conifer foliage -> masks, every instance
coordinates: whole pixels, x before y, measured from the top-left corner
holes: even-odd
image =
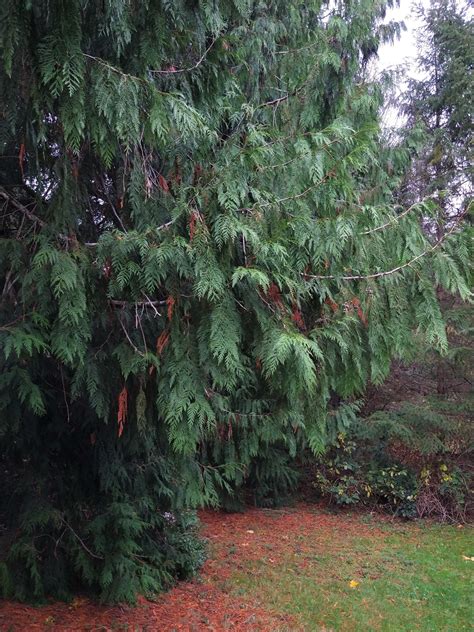
[[[0,74],[1,321],[0,434],[4,494],[1,578],[4,593],[23,599],[67,595],[84,588],[109,601],[132,600],[136,593],[152,593],[195,571],[202,559],[201,547],[192,537],[190,507],[216,503],[247,477],[255,458],[267,454],[266,467],[285,467],[275,455],[281,445],[292,455],[303,445],[320,451],[327,436],[346,426],[356,406],[340,402],[387,374],[392,356],[404,354],[415,326],[424,329],[432,343],[445,348],[445,331],[436,297],[434,269],[448,289],[466,295],[466,242],[454,226],[435,243],[421,231],[419,218],[435,212],[433,199],[402,208],[393,203],[392,191],[400,184],[411,158],[407,149],[383,147],[378,122],[380,89],[366,80],[364,68],[382,40],[396,36],[397,25],[384,23],[387,1],[260,0],[168,1],[4,0],[0,10],[1,69]],[[286,485],[285,470],[275,473]]]
[[[449,0],[432,0],[429,7],[418,9],[421,25],[418,31],[418,47],[417,66],[420,70],[420,76],[410,79],[407,93],[402,103],[402,110],[407,117],[407,130],[409,134],[418,127],[425,133],[423,150],[410,171],[406,188],[406,195],[412,202],[432,194],[438,200],[438,213],[435,230],[438,236],[443,234],[460,214],[465,215],[473,194],[472,146],[473,142],[474,79],[472,53],[474,45],[474,24],[466,3]]]

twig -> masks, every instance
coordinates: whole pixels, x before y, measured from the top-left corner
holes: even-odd
[[[120,307],[124,307],[136,305],[138,306],[151,307],[157,312],[155,306],[159,305],[161,306],[166,305],[166,300],[155,300],[153,301],[147,298],[147,301],[130,301],[113,299],[109,299],[109,303],[115,306]],[[158,311],[157,314],[161,315]]]
[[[13,268],[10,268],[7,272],[5,276],[5,280],[4,287],[2,292],[2,296],[3,296],[7,295],[10,289],[13,285],[15,281],[12,283],[10,283],[10,278],[12,277],[13,273]]]
[[[391,219],[387,222],[375,228],[361,232],[360,231],[359,235],[366,235],[380,231],[384,229],[389,226],[394,226],[399,220],[405,216],[421,203],[419,202],[413,204],[407,209],[401,213],[397,216]],[[431,199],[435,195],[430,195],[425,199]]]
[[[170,74],[177,74],[187,72],[194,70],[200,66],[213,46],[217,40],[216,36],[200,58],[195,64],[191,66],[186,68],[165,70],[148,70],[149,73],[154,74],[161,74],[165,75]]]
[[[159,226],[155,229],[157,232],[167,228],[171,225],[177,220],[175,219],[173,219]]]
[[[465,213],[464,213],[452,228],[447,232],[432,246],[409,261],[390,270],[366,275],[350,275],[346,276],[330,275],[312,275],[305,273],[300,273],[304,278],[315,279],[321,279],[356,280],[366,280],[388,276],[410,266],[415,262],[433,251],[441,245],[444,241],[455,229],[459,224],[462,217]]]
[[[262,103],[258,106],[259,108],[268,106],[277,105],[282,102],[288,100],[290,96],[295,96],[296,92],[292,93],[287,93],[286,95]]]
[[[142,303],[142,306],[143,308],[148,305],[154,310],[156,316],[161,316],[160,312],[156,309],[154,302],[145,294],[145,298],[146,298],[148,303]]]
[[[43,228],[47,227],[47,223],[29,210],[28,208],[19,202],[11,195],[2,188],[4,187],[0,187],[0,197],[11,203],[16,209],[20,211],[29,219]],[[76,242],[76,238],[72,238],[65,234],[59,233],[58,237],[64,241],[69,242],[73,241]],[[97,246],[97,242],[85,242],[84,245],[88,247],[93,247]]]
[[[129,335],[127,330],[122,321],[120,317],[118,319],[121,326],[129,343],[136,353],[137,353],[142,356],[146,355],[134,344]]]
[[[115,217],[119,223],[124,233],[127,233],[127,231],[115,207],[115,206],[110,198],[110,197],[107,190],[106,184],[103,177],[101,177],[101,180],[103,192],[110,207]]]
[[[69,424],[70,420],[70,413],[69,404],[68,404],[66,391],[64,378],[62,366],[60,364],[60,371],[62,384],[64,401],[65,403],[67,415],[67,421]]]
[[[9,331],[9,328],[17,323],[25,320],[27,316],[29,316],[32,314],[23,314],[14,320],[9,322],[4,325],[0,326],[0,331]]]
[[[270,206],[273,204],[278,204],[292,200],[295,200],[305,196],[311,191],[317,188],[326,182],[333,175],[333,171],[331,171],[326,174],[317,182],[310,186],[306,189],[300,193],[271,201],[259,203],[254,204],[252,208],[259,207],[265,207]],[[238,209],[246,211],[250,209]]]
[[[269,106],[278,105],[282,102],[287,100],[291,97],[296,96],[305,86],[309,79],[309,76],[302,85],[297,88],[292,92],[290,92],[280,97],[262,103],[257,106],[257,109],[260,108]]]
[[[173,224],[176,220],[176,218],[175,218],[161,225],[154,229],[158,232],[167,228]],[[82,245],[93,248],[93,247],[97,247],[99,242],[82,242]]]
[[[136,303],[135,307],[136,317],[136,324],[140,329],[142,337],[143,342],[144,344],[145,354],[149,353],[148,352],[145,335],[143,329],[141,321],[141,315],[139,318],[138,313],[138,306]],[[142,305],[142,315],[143,313],[144,305],[143,307]]]
[[[104,557],[96,554],[91,551],[84,542],[81,538],[65,519],[61,517],[61,520],[63,524],[67,527],[80,543],[81,545],[88,554],[93,558],[102,560],[105,558]]]
[[[27,217],[32,221],[38,223],[42,227],[46,227],[46,222],[45,222],[30,211],[23,205],[19,202],[12,196],[7,193],[3,188],[0,188],[0,196],[4,199],[12,204],[16,208],[22,212]]]
[[[234,299],[237,304],[243,309],[248,312],[251,311],[246,307],[234,296]]]

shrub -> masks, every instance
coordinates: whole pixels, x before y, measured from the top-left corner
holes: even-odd
[[[446,521],[465,521],[470,508],[469,485],[471,478],[469,463],[470,454],[468,424],[458,416],[452,414],[457,405],[453,402],[449,414],[441,414],[437,409],[437,401],[426,402],[423,407],[406,404],[397,411],[376,413],[366,419],[358,419],[346,433],[340,433],[334,445],[317,461],[313,484],[318,494],[341,506],[358,505],[381,508],[406,518],[431,517]]]

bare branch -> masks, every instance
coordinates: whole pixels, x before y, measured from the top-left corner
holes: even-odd
[[[166,305],[166,300],[158,300],[134,301],[127,301],[123,300],[109,299],[109,303],[117,307],[124,307],[138,305],[136,306],[152,307],[156,312],[156,306],[161,306]],[[156,313],[160,316],[159,312]]]
[[[366,275],[349,275],[345,276],[331,275],[313,275],[305,273],[300,273],[304,278],[311,279],[329,280],[333,279],[342,280],[366,280],[389,276],[405,268],[410,266],[418,260],[437,249],[454,230],[459,224],[462,217],[466,213],[464,213],[452,228],[448,231],[432,246],[413,258],[409,261],[390,270]]]
[[[396,225],[397,222],[413,210],[417,206],[423,202],[416,202],[403,212],[397,216],[391,219],[387,222],[375,228],[361,232],[360,231],[359,235],[366,235],[374,233],[382,230],[387,227]],[[435,194],[434,194],[427,197],[426,199],[434,198]]]
[[[0,189],[0,197],[11,203],[16,209],[20,211],[29,219],[34,222],[39,224],[42,227],[46,226],[46,222],[45,222],[34,214],[26,207],[15,199],[15,197],[11,195],[2,187]]]
[[[269,101],[261,103],[258,107],[264,107],[268,106],[277,105],[282,102],[288,100],[291,95],[289,94],[291,93],[287,93],[287,94],[281,97],[279,97]]]
[[[173,224],[176,220],[177,219],[173,219],[159,226],[155,229],[157,232],[167,228]]]
[[[126,233],[127,231],[115,207],[115,206],[110,198],[109,194],[108,194],[106,182],[105,182],[103,177],[99,178],[101,179],[102,189],[108,203],[113,213],[113,214],[119,223],[122,230]]]
[[[127,330],[122,321],[120,317],[118,317],[119,322],[122,328],[129,343],[136,353],[137,353],[142,356],[146,355],[134,344],[129,335]]]
[[[156,316],[161,316],[160,312],[156,309],[154,302],[145,294],[145,298],[147,299],[147,303],[142,303],[142,307],[149,306],[152,308],[155,313]],[[166,303],[166,301],[163,302]]]
[[[76,538],[87,553],[93,558],[102,560],[105,558],[104,557],[96,554],[91,551],[84,542],[81,538],[71,526],[64,518],[61,518],[61,522],[67,527]]]
[[[176,219],[173,219],[161,225],[154,229],[158,232],[167,228],[173,224],[175,223]],[[98,246],[98,242],[83,242],[84,246],[93,248]]]
[[[303,88],[305,84],[303,84],[303,85],[297,88],[292,92],[286,94],[281,97],[275,98],[275,99],[264,102],[258,105],[258,108],[266,107],[269,106],[278,105],[282,102],[286,101],[291,97],[296,96]]]
[[[193,71],[199,67],[207,56],[207,55],[217,41],[217,36],[211,43],[197,62],[193,65],[189,67],[185,68],[178,69],[160,70],[149,70],[148,72],[152,74],[158,74],[163,75],[176,74]]]

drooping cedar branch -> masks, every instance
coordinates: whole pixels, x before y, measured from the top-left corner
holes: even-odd
[[[436,243],[408,261],[389,270],[379,272],[365,275],[344,275],[340,276],[336,275],[317,275],[302,273],[302,277],[310,279],[327,280],[369,280],[389,276],[409,267],[414,263],[439,248],[449,235],[453,233],[458,227],[462,219],[466,215],[467,210],[458,217],[458,218],[451,228],[443,234],[441,238],[436,241]]]

